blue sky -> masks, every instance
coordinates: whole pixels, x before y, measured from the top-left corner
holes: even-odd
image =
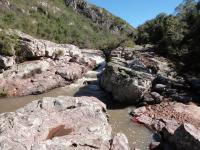
[[[145,22],[145,21],[153,18],[158,14],[162,12],[164,12],[168,14],[174,13],[174,10],[176,6],[182,2],[182,0],[86,0],[89,2],[96,5],[104,8],[108,10],[115,15],[121,17],[135,27]]]

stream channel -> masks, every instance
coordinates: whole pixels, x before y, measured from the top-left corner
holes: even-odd
[[[16,111],[19,108],[24,106],[34,100],[40,99],[44,97],[54,97],[62,95],[65,96],[73,96],[77,97],[82,96],[92,96],[96,97],[102,101],[107,105],[109,117],[109,123],[111,124],[113,131],[113,133],[121,132],[125,134],[127,136],[131,150],[134,148],[138,148],[142,150],[148,150],[152,137],[152,133],[150,130],[143,126],[139,124],[133,122],[129,113],[135,107],[129,106],[124,106],[113,101],[110,95],[103,91],[99,86],[99,81],[98,76],[102,71],[105,67],[106,63],[102,63],[98,69],[93,71],[88,71],[88,73],[81,79],[70,85],[52,90],[43,94],[37,95],[33,95],[21,97],[7,98],[1,98],[0,101],[0,113]]]

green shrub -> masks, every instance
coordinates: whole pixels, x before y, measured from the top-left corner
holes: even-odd
[[[15,53],[15,48],[17,48],[18,42],[18,37],[17,39],[16,35],[9,35],[2,31],[0,31],[0,55],[2,55],[13,56]]]
[[[192,69],[195,71],[199,72],[200,66],[200,37],[200,1],[192,0],[184,0],[176,9],[176,15],[171,15],[161,14],[157,16],[157,17],[153,19],[148,21],[142,25],[138,27],[138,36],[137,43],[140,44],[148,44],[148,43],[157,45],[157,52],[165,56],[170,56],[170,58],[184,62],[187,70]]]
[[[126,41],[122,43],[121,46],[126,47],[134,47],[135,45],[134,41],[130,39],[126,40],[124,40]]]
[[[64,55],[64,52],[62,50],[58,50],[54,52],[53,55],[54,58],[58,58]]]

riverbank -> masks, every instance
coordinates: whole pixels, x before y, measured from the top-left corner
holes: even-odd
[[[102,51],[97,50],[81,49],[72,45],[60,45],[47,41],[35,39],[20,32],[25,47],[23,55],[10,58],[5,57],[1,57],[1,63],[5,64],[1,74],[1,80],[0,87],[3,95],[8,97],[0,99],[0,113],[10,112],[14,112],[35,100],[43,100],[45,96],[53,99],[58,96],[71,96],[81,100],[85,95],[89,99],[94,97],[105,104],[108,110],[109,118],[109,122],[114,132],[112,135],[119,133],[125,133],[122,139],[124,146],[127,147],[127,137],[131,148],[138,148],[145,150],[162,145],[164,138],[161,132],[158,137],[162,137],[155,141],[152,131],[160,132],[169,124],[177,128],[169,128],[168,133],[173,129],[173,135],[180,126],[189,127],[184,123],[189,123],[193,125],[199,124],[197,118],[192,118],[191,114],[198,114],[200,110],[192,108],[190,104],[186,107],[187,103],[193,101],[197,101],[198,97],[198,78],[197,80],[190,77],[186,79],[179,75],[174,64],[167,59],[156,55],[153,51],[153,47],[149,45],[145,46],[135,46],[135,48],[127,48],[119,47],[108,54],[106,58]],[[110,139],[110,147],[113,142],[119,144],[121,139]],[[16,58],[20,58],[22,62],[18,62]],[[9,62],[14,59],[14,64]],[[185,109],[188,111],[178,112]],[[135,116],[129,116],[130,113]],[[170,146],[174,144],[171,141]],[[178,102],[170,103],[177,100]],[[104,62],[107,58],[108,62]],[[192,112],[196,110],[198,113]],[[160,120],[164,117],[164,121]],[[193,139],[194,135],[189,139]],[[169,141],[168,137],[165,141]]]
[[[0,113],[9,112],[13,112],[31,102],[38,99],[42,99],[44,97],[56,97],[61,95],[66,96],[73,96],[77,97],[86,96],[91,96],[96,97],[102,101],[107,104],[109,118],[109,122],[112,128],[113,132],[113,134],[120,132],[124,133],[127,137],[131,148],[139,148],[142,150],[148,150],[149,148],[149,144],[151,143],[152,133],[150,130],[143,126],[137,123],[133,122],[129,113],[132,109],[132,107],[129,107],[123,106],[112,101],[112,99],[109,94],[101,90],[98,83],[98,79],[97,77],[99,73],[101,73],[105,66],[105,63],[102,63],[96,71],[90,71],[81,79],[70,85],[63,87],[54,89],[48,92],[42,94],[25,96],[21,97],[7,98],[0,99]]]
[[[200,144],[199,123],[199,116],[200,112],[199,105],[199,78],[191,75],[189,76],[181,74],[180,73],[173,62],[165,58],[158,55],[154,52],[153,46],[148,45],[145,47],[141,46],[137,46],[133,48],[127,48],[119,47],[111,52],[108,56],[108,64],[100,79],[100,84],[103,89],[111,94],[116,101],[129,105],[132,105],[140,107],[130,112],[133,116],[133,121],[141,123],[159,133],[160,138],[151,144],[151,148],[166,149],[166,143],[168,143],[167,147],[171,149],[185,150],[192,149],[198,149]]]

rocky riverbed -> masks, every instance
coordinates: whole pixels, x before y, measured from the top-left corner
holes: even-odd
[[[109,61],[107,66],[105,70],[102,75],[100,84],[103,89],[112,94],[115,100],[120,101],[125,103],[143,105],[160,103],[162,100],[169,99],[185,103],[192,101],[198,101],[199,95],[199,86],[198,88],[199,78],[193,78],[186,76],[180,76],[177,70],[175,65],[169,60],[165,58],[159,56],[155,54],[152,47],[147,47],[137,46],[134,48],[126,48],[120,47],[112,51],[109,55]]]
[[[193,149],[191,150],[199,149],[200,136],[199,132],[200,126],[200,122],[199,118],[200,112],[200,107],[195,104],[191,103],[186,105],[186,104],[174,102],[161,102],[163,103],[151,106],[141,107],[132,111],[132,113],[134,121],[135,121],[139,122],[156,131],[161,135],[162,139],[157,143],[156,142],[156,146],[160,147],[160,149],[164,149],[164,148],[167,142],[169,146],[170,144],[170,149],[178,149],[182,150],[182,149],[186,150]]]
[[[199,77],[186,74],[181,76],[178,72],[175,65],[169,60],[155,54],[152,46],[135,46],[135,48],[126,48],[120,47],[106,54],[108,63],[105,62],[105,56],[103,52],[98,50],[80,49],[74,45],[62,44],[57,44],[49,41],[37,39],[18,31],[8,31],[17,34],[21,43],[21,53],[11,57],[5,56],[0,56],[0,65],[1,69],[0,80],[0,86],[1,96],[9,97],[0,100],[0,121],[2,122],[0,128],[0,149],[97,149],[122,150],[138,148],[146,150],[150,148],[169,149],[190,149],[195,150],[199,149],[200,138],[199,129],[200,123],[199,118],[200,110],[197,104],[199,99]],[[153,137],[151,131],[157,132],[157,138]]]
[[[85,74],[85,76],[74,83],[64,87],[54,89],[45,93],[37,95],[32,95],[20,97],[16,97],[4,98],[0,99],[0,113],[15,111],[20,108],[28,104],[37,99],[41,99],[44,97],[53,97],[61,95],[68,96],[78,97],[87,96],[97,97],[100,100],[107,104],[108,109],[109,123],[111,125],[112,129],[112,137],[118,133],[119,132],[124,133],[128,139],[130,148],[139,148],[142,150],[147,150],[149,149],[149,145],[151,141],[152,133],[150,130],[139,124],[133,122],[129,113],[132,109],[132,107],[126,107],[119,104],[116,105],[116,103],[112,101],[112,99],[108,94],[101,90],[98,83],[97,75],[103,71],[101,70],[105,67],[105,63],[101,63],[103,64],[95,71],[90,71]]]
[[[155,54],[152,46],[147,45],[147,47],[137,46],[134,48],[124,48],[120,47],[112,51],[108,56],[109,61],[107,66],[101,77],[100,83],[101,87],[112,95],[115,100],[121,102],[129,104],[133,104],[141,108],[136,109],[131,112],[133,116],[133,121],[141,123],[158,132],[158,136],[157,141],[151,143],[151,148],[166,149],[181,149],[179,150],[199,149],[200,136],[199,131],[199,116],[200,110],[198,105],[200,96],[199,93],[199,83],[200,79],[196,76],[195,76],[184,74],[180,75],[175,64],[171,61]]]

